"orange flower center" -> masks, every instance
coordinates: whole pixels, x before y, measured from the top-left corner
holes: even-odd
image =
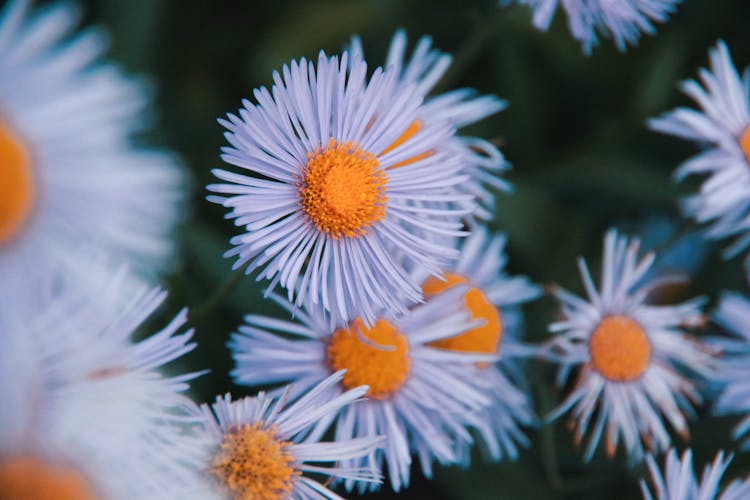
[[[13,133],[7,125],[0,121],[0,245],[10,240],[17,234],[30,214],[35,198],[35,188],[31,168],[31,160],[28,152],[21,140]]]
[[[600,322],[591,336],[589,343],[592,364],[601,375],[609,380],[622,382],[635,380],[643,374],[649,364],[651,352],[651,345],[642,327],[630,317],[613,315],[604,317]]]
[[[293,466],[295,459],[287,449],[292,443],[277,439],[275,427],[263,429],[261,421],[253,424],[246,424],[229,433],[225,434],[219,450],[212,463],[211,471],[224,489],[231,491],[231,497],[236,500],[277,500],[291,497],[294,476],[300,474]]]
[[[483,319],[484,324],[456,336],[438,340],[430,343],[431,346],[456,351],[492,354],[497,353],[503,330],[499,311],[486,297],[479,288],[471,287],[464,295],[464,303],[470,314],[472,320]],[[456,285],[469,283],[465,277],[450,273],[443,276],[445,281],[435,277],[428,278],[423,285],[423,292],[427,297],[436,295]]]
[[[47,463],[32,457],[20,457],[0,458],[0,499],[6,500],[17,499],[50,500],[94,500],[96,497],[87,481],[74,469],[67,466]]]
[[[376,399],[384,399],[393,395],[405,382],[410,372],[411,364],[408,343],[405,336],[386,320],[380,319],[369,329],[358,317],[349,327],[336,330],[333,334],[327,349],[328,362],[335,371],[346,369],[342,383],[348,390],[365,384],[369,386],[368,397]]]
[[[407,128],[396,140],[381,153],[381,156],[389,152],[405,143],[416,135],[422,128],[422,123],[418,120],[414,120]],[[428,157],[432,155],[432,151],[425,151],[405,160],[392,165],[390,168],[397,168],[411,164]]]
[[[742,150],[748,162],[750,162],[750,125],[744,131],[741,136],[739,142]]]
[[[379,167],[379,162],[375,156],[358,148],[350,143],[342,144],[330,139],[328,146],[308,155],[309,159],[304,172],[304,179],[299,189],[299,194],[302,208],[320,231],[324,231],[333,238],[362,236],[368,227],[385,217],[386,189],[387,177]]]

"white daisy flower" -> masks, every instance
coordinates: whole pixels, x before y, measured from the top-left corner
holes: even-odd
[[[648,125],[654,130],[692,141],[705,146],[705,150],[682,164],[675,172],[676,179],[681,180],[691,174],[705,175],[700,192],[685,199],[682,205],[685,213],[699,222],[708,224],[707,234],[710,239],[720,239],[736,236],[736,240],[727,250],[727,256],[731,257],[747,248],[750,242],[750,73],[746,72],[743,78],[738,74],[725,43],[720,40],[714,49],[709,51],[710,71],[702,68],[699,72],[701,84],[693,80],[682,83],[681,90],[698,104],[700,111],[683,107],[672,111],[661,117],[649,120]]]
[[[249,176],[216,169],[215,175],[227,183],[210,185],[207,189],[225,196],[208,197],[232,210],[227,215],[247,231],[231,240],[234,246],[225,256],[236,256],[235,269],[248,264],[247,273],[260,268],[258,279],[271,278],[271,289],[278,284],[287,289],[289,301],[320,303],[332,314],[332,321],[341,325],[357,316],[370,325],[382,309],[403,314],[409,304],[423,300],[419,284],[412,281],[404,266],[418,261],[436,275],[458,253],[449,245],[453,237],[463,235],[461,218],[467,211],[450,206],[424,207],[413,202],[459,203],[467,197],[455,188],[467,179],[460,174],[462,157],[439,147],[453,137],[453,130],[447,122],[432,121],[412,135],[410,128],[415,121],[423,98],[414,85],[393,86],[399,76],[396,70],[376,68],[368,82],[365,62],[344,52],[343,57],[319,55],[317,67],[303,58],[275,73],[273,89],[259,88],[253,93],[258,105],[246,100],[238,114],[219,121],[228,131],[225,135],[231,146],[223,148],[223,160],[246,171]]]
[[[370,454],[382,443],[382,437],[373,437],[322,442],[310,433],[318,422],[348,406],[355,406],[368,389],[362,386],[331,398],[330,388],[341,381],[344,372],[337,372],[309,389],[299,397],[292,401],[289,387],[276,398],[262,392],[255,396],[233,401],[229,395],[218,397],[212,407],[202,406],[204,432],[207,436],[208,453],[204,458],[203,468],[212,479],[213,489],[207,498],[248,499],[337,499],[341,498],[325,486],[310,478],[309,474],[326,476],[331,479],[342,478],[357,482],[378,484],[381,477],[376,469],[346,467],[340,462]],[[336,461],[332,466],[318,465]]]
[[[469,211],[475,208],[474,200],[481,203],[471,215],[484,220],[491,219],[494,208],[494,190],[510,191],[511,185],[497,175],[509,169],[510,165],[495,145],[481,138],[455,135],[439,146],[453,151],[463,158],[463,170],[469,178],[457,187],[459,191],[468,195],[467,200],[459,204]],[[398,74],[393,83],[394,94],[407,85],[415,85],[420,95],[427,97],[452,63],[452,56],[432,48],[432,39],[426,35],[420,38],[410,58],[406,58],[407,37],[404,30],[398,30],[391,41],[385,66]],[[462,88],[429,97],[417,111],[415,120],[409,127],[403,137],[409,137],[419,131],[426,123],[447,121],[457,128],[462,128],[482,120],[507,108],[507,102],[492,95],[478,96],[473,89]],[[363,55],[361,39],[356,36],[351,40],[352,54]]]
[[[130,137],[144,126],[143,112],[151,106],[142,83],[125,77],[115,66],[98,62],[106,44],[101,32],[92,30],[71,34],[80,17],[78,9],[66,2],[59,2],[30,15],[28,0],[10,0],[0,13],[0,182],[0,305],[0,317],[23,306],[16,297],[37,289],[39,279],[65,267],[65,259],[71,255],[84,255],[89,248],[109,254],[116,261],[127,262],[142,272],[152,272],[172,254],[173,245],[169,233],[177,217],[177,205],[183,177],[173,158],[165,152],[134,147]],[[16,300],[5,300],[3,294],[11,294]]]
[[[721,385],[721,390],[714,407],[716,413],[725,415],[730,414],[741,414],[745,415],[733,432],[733,438],[738,439],[743,439],[742,449],[750,449],[750,442],[746,438],[750,425],[750,367],[750,300],[737,293],[725,292],[722,296],[714,316],[715,321],[736,338],[716,341],[716,347],[720,348],[723,353],[716,379]]]
[[[575,368],[575,384],[571,392],[551,417],[556,417],[572,409],[572,421],[576,429],[576,441],[580,442],[586,433],[591,433],[585,454],[586,460],[591,458],[603,434],[608,455],[613,456],[621,442],[631,461],[643,459],[644,444],[658,452],[669,447],[671,440],[664,423],[664,418],[679,435],[685,437],[689,434],[686,417],[692,415],[692,405],[702,402],[695,375],[707,377],[712,373],[713,359],[703,346],[684,332],[683,327],[701,324],[701,298],[675,305],[649,305],[645,301],[651,290],[669,281],[671,277],[655,278],[645,283],[642,279],[654,261],[654,253],[638,257],[640,242],[619,236],[615,230],[609,230],[605,237],[600,288],[596,289],[585,261],[579,259],[578,263],[588,301],[561,289],[554,289],[554,295],[561,301],[563,319],[550,325],[550,331],[558,335],[549,342],[550,352],[559,365],[558,383],[566,382]]]
[[[152,313],[165,298],[164,292],[143,287],[132,295],[132,300],[113,311],[114,297],[121,297],[120,276],[95,294],[62,293],[43,310],[37,321],[0,330],[0,399],[0,491],[12,498],[57,499],[152,499],[188,498],[203,480],[193,470],[197,455],[186,454],[183,448],[190,436],[184,435],[182,421],[189,422],[191,402],[184,394],[195,373],[172,376],[163,376],[159,369],[193,349],[192,331],[179,332],[186,319],[186,311],[180,312],[164,329],[138,342],[132,340],[135,329]]]
[[[654,23],[666,23],[682,0],[500,0],[500,5],[509,5],[515,3],[529,6],[533,11],[533,23],[536,28],[547,31],[557,9],[561,7],[566,12],[569,29],[574,38],[582,43],[584,54],[590,54],[593,47],[598,45],[600,36],[613,39],[618,50],[625,51],[628,45],[636,45],[641,33],[655,34]]]
[[[385,461],[391,486],[395,490],[408,486],[412,453],[417,454],[424,473],[429,477],[433,458],[446,465],[459,460],[452,435],[464,425],[467,413],[489,404],[487,380],[475,378],[473,363],[495,361],[495,356],[452,352],[428,346],[431,342],[455,336],[480,324],[471,320],[460,299],[466,288],[458,286],[416,307],[400,318],[381,317],[369,328],[358,318],[346,327],[332,329],[326,314],[319,308],[302,310],[279,298],[274,299],[296,318],[296,322],[255,315],[245,316],[246,325],[241,326],[230,342],[236,364],[232,374],[237,384],[254,386],[293,381],[297,389],[302,391],[317,384],[338,370],[346,369],[343,380],[331,389],[335,395],[362,385],[368,385],[367,401],[343,409],[320,422],[317,432],[323,432],[335,421],[335,439],[344,441],[357,437],[386,436],[385,448],[370,456],[343,462],[351,467],[380,467]],[[354,486],[353,481],[346,481],[348,490]]]
[[[674,449],[670,449],[667,456],[663,475],[651,454],[647,458],[647,463],[654,487],[653,495],[643,479],[640,484],[644,500],[744,500],[750,496],[750,481],[733,480],[724,490],[720,490],[720,482],[723,475],[732,458],[731,453],[726,459],[723,451],[718,452],[713,462],[705,466],[699,482],[693,470],[691,449],[686,450],[680,459]]]
[[[430,298],[462,283],[469,287],[463,295],[464,306],[469,310],[471,319],[482,322],[481,326],[466,331],[457,336],[434,341],[431,346],[451,351],[479,353],[500,356],[499,362],[493,364],[479,363],[474,368],[476,378],[488,380],[492,405],[466,416],[477,433],[482,449],[489,459],[498,460],[504,456],[515,460],[518,455],[518,445],[528,446],[529,442],[520,427],[533,425],[536,420],[520,363],[536,350],[519,342],[524,324],[519,305],[539,296],[540,290],[525,277],[510,277],[504,271],[507,260],[504,250],[506,239],[502,234],[491,235],[484,227],[477,227],[461,246],[461,258],[456,266],[440,278],[430,277],[423,284],[425,294]],[[458,439],[467,461],[472,440]]]

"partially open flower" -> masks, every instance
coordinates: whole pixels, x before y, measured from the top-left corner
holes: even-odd
[[[548,346],[553,359],[560,364],[558,380],[561,384],[573,374],[575,382],[572,391],[554,413],[553,417],[571,410],[571,420],[575,428],[576,441],[581,443],[585,434],[591,433],[585,455],[588,460],[604,435],[607,453],[612,457],[621,443],[631,461],[643,460],[644,443],[657,452],[667,449],[671,442],[664,420],[682,437],[688,436],[687,417],[692,414],[692,406],[702,402],[698,384],[701,378],[713,376],[714,361],[707,348],[684,331],[685,327],[702,323],[699,299],[676,305],[650,305],[645,302],[651,289],[660,285],[660,277],[647,281],[642,279],[655,259],[652,253],[639,257],[639,241],[626,239],[611,229],[605,237],[600,286],[596,289],[584,260],[579,259],[579,268],[587,295],[587,301],[559,288],[554,293],[561,303],[564,319],[550,325],[550,331],[556,334]]]

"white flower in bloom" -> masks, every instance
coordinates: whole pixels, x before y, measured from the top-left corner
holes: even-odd
[[[471,320],[460,299],[466,288],[458,286],[414,308],[407,315],[396,318],[381,317],[369,328],[358,318],[346,326],[334,330],[322,309],[302,310],[276,297],[277,302],[297,318],[295,322],[256,315],[246,315],[246,322],[232,338],[230,345],[237,365],[232,374],[237,384],[254,386],[293,381],[296,389],[303,391],[317,384],[337,370],[346,369],[343,379],[331,389],[335,395],[366,384],[369,388],[366,401],[345,408],[318,423],[318,432],[323,432],[334,422],[336,440],[382,435],[386,437],[384,448],[369,456],[343,462],[350,467],[380,467],[384,461],[393,490],[408,486],[412,454],[417,454],[424,473],[430,477],[433,458],[446,465],[463,459],[456,450],[453,434],[466,425],[467,413],[489,405],[488,388],[489,380],[475,377],[474,362],[494,362],[495,356],[444,351],[428,345],[433,342],[458,335],[481,322]],[[355,486],[352,481],[346,481],[348,490]]]
[[[588,300],[557,288],[554,293],[561,303],[563,319],[550,325],[550,331],[557,334],[549,343],[550,353],[559,364],[558,383],[563,384],[575,369],[575,385],[553,417],[572,409],[572,420],[576,427],[576,441],[580,442],[587,432],[591,436],[584,456],[589,460],[604,434],[608,454],[613,456],[621,442],[630,460],[642,460],[645,443],[656,452],[665,450],[671,442],[664,420],[680,435],[688,436],[687,418],[692,414],[692,404],[701,403],[697,377],[710,377],[715,363],[703,345],[683,332],[684,327],[701,323],[700,298],[677,305],[649,305],[645,301],[650,291],[669,281],[669,277],[642,280],[654,261],[654,253],[649,253],[639,259],[639,241],[620,236],[612,229],[605,236],[600,287],[596,288],[584,260],[579,258],[579,267]]]
[[[96,498],[129,499],[137,498],[170,499],[187,498],[201,487],[201,476],[194,472],[197,456],[184,452],[189,438],[181,424],[190,422],[191,401],[183,394],[195,373],[166,377],[159,372],[161,367],[192,350],[191,331],[179,332],[186,319],[186,311],[180,312],[164,329],[138,342],[132,340],[133,332],[164,300],[165,292],[144,287],[133,291],[131,300],[115,308],[115,297],[121,297],[122,274],[105,287],[96,290],[96,295],[62,291],[40,313],[36,321],[0,328],[0,422],[0,491],[12,498],[89,500]]]
[[[702,68],[699,73],[701,83],[691,80],[684,82],[681,86],[682,91],[697,103],[701,110],[680,107],[660,117],[649,120],[649,126],[654,130],[692,141],[704,147],[703,151],[683,163],[674,173],[679,181],[693,173],[705,176],[700,192],[685,199],[683,205],[684,211],[698,222],[708,224],[707,234],[711,239],[737,238],[727,250],[727,256],[733,256],[747,248],[750,240],[750,73],[740,76],[732,61],[727,46],[720,40],[714,49],[709,51],[710,71]]]
[[[230,146],[223,148],[223,159],[249,175],[217,170],[213,173],[226,184],[208,185],[208,189],[221,195],[208,198],[230,209],[228,216],[247,231],[231,239],[234,246],[225,256],[236,256],[235,269],[248,263],[247,272],[259,269],[258,279],[271,278],[271,289],[280,284],[296,304],[319,303],[331,313],[333,323],[342,324],[359,316],[369,325],[382,309],[403,314],[409,304],[423,300],[419,285],[411,280],[405,266],[418,262],[436,274],[457,255],[451,238],[463,235],[462,220],[466,210],[453,206],[467,197],[455,188],[467,179],[461,172],[462,158],[453,151],[439,148],[453,137],[451,125],[443,120],[427,123],[414,134],[412,128],[423,98],[414,85],[394,85],[399,76],[396,70],[376,68],[368,81],[365,61],[344,52],[341,58],[319,55],[317,65],[303,59],[274,73],[274,86],[253,91],[257,104],[245,100],[239,113],[222,120]],[[417,202],[443,201],[446,206],[424,207]]]
[[[667,22],[670,14],[675,11],[681,0],[500,0],[500,5],[508,5],[514,2],[521,5],[526,5],[533,9],[533,23],[537,28],[547,31],[556,11],[560,7],[566,12],[570,33],[582,44],[584,53],[589,54],[594,46],[598,45],[599,37],[612,38],[619,51],[623,51],[630,45],[636,45],[641,33],[653,35],[655,31],[654,23],[662,23]]]
[[[291,398],[289,386],[275,398],[263,392],[255,396],[232,401],[229,395],[218,397],[212,407],[202,406],[202,421],[207,440],[202,468],[212,479],[212,491],[200,498],[255,499],[340,499],[337,495],[308,475],[322,476],[332,479],[338,478],[358,482],[378,484],[381,476],[376,469],[346,467],[342,462],[371,454],[384,440],[377,436],[358,439],[338,439],[332,442],[322,442],[313,432],[318,421],[338,412],[343,408],[360,404],[359,400],[367,391],[367,387],[360,387],[332,397],[330,388],[341,381],[343,372],[338,372],[310,388],[297,398]],[[330,467],[318,464],[333,463]]]
[[[509,277],[504,270],[507,259],[504,252],[506,236],[498,234],[492,235],[484,227],[477,227],[461,246],[461,257],[458,264],[440,278],[429,277],[422,286],[428,298],[459,285],[468,286],[463,298],[464,306],[469,310],[471,319],[483,322],[479,327],[465,331],[457,336],[431,342],[432,347],[458,352],[480,353],[500,356],[497,364],[479,363],[473,367],[476,379],[487,379],[490,389],[488,393],[492,402],[490,406],[466,415],[475,430],[483,451],[491,460],[498,460],[505,456],[514,460],[518,455],[518,445],[528,446],[528,441],[520,427],[535,423],[530,396],[520,363],[534,353],[535,349],[520,342],[523,325],[520,305],[539,296],[540,290],[524,277]],[[467,462],[473,440],[458,430],[458,441]]]
[[[144,126],[143,113],[149,105],[142,83],[126,78],[115,66],[98,62],[105,44],[100,32],[91,29],[71,36],[80,14],[70,3],[60,2],[29,15],[29,1],[10,0],[0,12],[0,205],[0,317],[24,307],[18,297],[34,293],[40,278],[62,269],[69,255],[82,255],[89,249],[109,254],[115,260],[127,262],[144,273],[151,272],[172,253],[172,243],[168,234],[175,221],[182,175],[171,156],[161,151],[133,147],[130,137]]]
[[[667,455],[663,475],[651,454],[646,458],[654,487],[653,495],[648,487],[645,480],[641,480],[641,489],[645,500],[744,500],[750,497],[750,481],[733,480],[723,491],[719,489],[721,479],[732,458],[731,454],[726,459],[722,451],[718,452],[713,462],[705,466],[699,482],[692,467],[692,450],[686,450],[680,459],[674,449],[670,449]]]
[[[736,338],[716,341],[716,346],[722,349],[723,354],[717,375],[717,381],[722,385],[720,394],[715,403],[715,411],[720,414],[744,414],[745,416],[734,430],[733,435],[735,439],[740,439],[745,437],[750,429],[750,300],[737,293],[723,293],[714,317],[716,322]],[[750,449],[750,443],[746,438],[742,444],[743,449]]]
[[[469,178],[456,187],[468,196],[460,205],[472,211],[477,200],[480,204],[472,215],[485,220],[491,218],[494,205],[494,195],[492,189],[507,191],[511,189],[510,184],[497,175],[510,167],[497,147],[488,141],[480,138],[455,135],[439,146],[453,151],[463,158],[462,170]],[[392,83],[394,93],[406,85],[415,85],[419,94],[426,97],[430,93],[451,64],[452,57],[432,48],[432,39],[427,36],[421,37],[410,58],[406,58],[407,37],[402,29],[393,36],[384,67],[395,70],[398,76]],[[410,134],[416,134],[426,123],[447,121],[458,129],[473,124],[501,111],[507,106],[506,102],[492,95],[478,96],[473,89],[461,88],[429,97],[417,111],[415,120],[408,129]],[[359,37],[353,37],[351,45],[353,54],[364,54]]]

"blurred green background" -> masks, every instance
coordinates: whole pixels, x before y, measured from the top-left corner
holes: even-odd
[[[676,200],[697,187],[696,181],[675,186],[670,177],[675,165],[696,151],[692,145],[646,131],[643,120],[689,101],[676,90],[678,80],[695,76],[698,67],[707,65],[707,49],[720,37],[727,42],[740,69],[750,63],[750,3],[746,0],[686,0],[669,23],[659,26],[657,37],[644,37],[639,46],[619,54],[607,40],[587,58],[568,33],[564,16],[558,14],[548,34],[533,29],[529,12],[525,7],[497,8],[494,1],[403,0],[250,1],[104,0],[84,2],[84,25],[102,25],[111,35],[111,58],[152,82],[155,95],[154,127],[145,140],[174,149],[181,156],[193,179],[183,227],[178,230],[180,253],[163,283],[170,289],[170,303],[161,311],[165,318],[184,305],[191,306],[199,347],[178,369],[212,369],[193,384],[196,398],[205,402],[220,393],[247,394],[247,389],[233,385],[227,373],[233,367],[225,341],[246,312],[280,313],[261,299],[261,289],[251,278],[233,279],[230,262],[221,256],[235,230],[223,217],[224,210],[205,202],[204,184],[212,181],[210,169],[223,166],[217,153],[224,140],[217,118],[237,109],[254,87],[270,84],[272,71],[293,58],[340,51],[354,33],[361,35],[371,68],[382,62],[394,30],[405,27],[412,43],[424,33],[433,36],[435,47],[454,54],[457,62],[439,87],[443,89],[468,86],[509,100],[509,109],[463,132],[497,141],[514,167],[506,177],[515,185],[514,193],[497,195],[497,215],[490,225],[509,234],[510,272],[529,275],[537,283],[557,283],[580,293],[574,258],[583,254],[597,267],[603,231],[613,225],[637,233],[655,214],[674,221],[678,231],[696,229],[692,223],[680,222]],[[439,499],[604,498],[639,498],[637,482],[644,472],[641,467],[629,468],[621,455],[611,462],[600,455],[585,465],[565,428],[564,419],[530,433],[534,442],[517,463],[483,464],[477,455],[471,469],[438,468],[433,481],[424,480],[415,467],[413,485],[401,496]],[[714,244],[681,299],[704,293],[713,299],[721,288],[745,290],[740,259],[724,262]],[[702,411],[692,431],[697,464],[711,460],[718,448],[732,449],[728,431],[737,419],[717,419]],[[529,368],[537,410],[543,415],[561,400],[548,366],[534,365]],[[545,298],[527,307],[527,339],[538,342],[546,337],[546,324],[554,318],[555,303]],[[740,455],[730,467],[729,477],[750,473],[750,459]],[[371,498],[393,497],[387,489]]]

